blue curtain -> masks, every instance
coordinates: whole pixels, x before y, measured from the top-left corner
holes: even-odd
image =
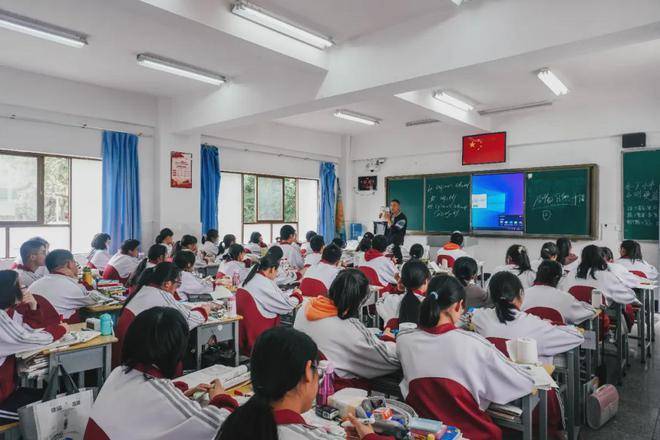
[[[126,239],[141,239],[141,224],[138,149],[138,137],[133,134],[118,132],[104,131],[102,141],[103,156],[102,169],[102,208],[103,212],[102,225],[103,232],[110,234],[111,238],[111,252],[115,252]]]
[[[200,217],[202,225],[202,234],[206,234],[209,229],[218,229],[218,202],[221,176],[220,171],[220,160],[218,148],[208,145],[201,145],[201,188],[200,211]]]
[[[318,225],[318,234],[322,235],[328,244],[335,236],[335,211],[336,203],[335,184],[336,180],[335,167],[335,163],[325,162],[321,162],[319,174],[320,184],[320,209]]]

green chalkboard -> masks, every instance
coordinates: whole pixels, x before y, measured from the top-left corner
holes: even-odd
[[[652,150],[648,151],[639,151],[623,153],[623,223],[625,239],[648,240],[658,240],[658,213],[660,174],[660,150]]]
[[[424,185],[424,178],[417,178],[387,179],[387,196],[388,200],[397,199],[401,201],[401,209],[408,219],[408,230],[413,231],[423,231],[423,207]]]
[[[425,189],[426,195],[425,200],[426,222],[425,228],[426,232],[434,233],[459,231],[468,232],[470,227],[470,175],[458,175],[456,176],[428,177],[425,182]]]
[[[590,236],[591,222],[590,168],[576,168],[541,171],[530,171],[526,173],[526,197],[525,210],[526,234]]]

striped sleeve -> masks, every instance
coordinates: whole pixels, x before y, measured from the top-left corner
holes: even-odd
[[[41,346],[47,345],[53,342],[53,335],[45,331],[29,329],[14,322],[4,311],[0,311],[0,356],[8,356],[25,351],[37,349]]]

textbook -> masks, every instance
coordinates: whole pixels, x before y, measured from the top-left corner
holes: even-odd
[[[228,389],[250,380],[250,375],[247,366],[243,365],[236,367],[230,367],[222,365],[214,365],[203,369],[183,376],[176,380],[186,383],[191,388],[201,383],[209,384],[215,379],[219,379],[225,389]]]

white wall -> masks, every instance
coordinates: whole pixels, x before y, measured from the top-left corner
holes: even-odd
[[[374,194],[363,195],[353,191],[354,215],[349,220],[364,223],[369,229],[385,200],[385,176],[437,173],[595,163],[599,168],[599,243],[609,246],[617,253],[621,234],[617,229],[621,223],[622,202],[621,189],[621,133],[636,131],[647,131],[647,145],[660,147],[660,103],[640,100],[633,103],[620,102],[615,105],[587,108],[572,108],[567,105],[555,105],[552,109],[510,115],[495,121],[497,130],[507,130],[508,146],[507,163],[491,165],[465,167],[461,165],[461,136],[479,131],[439,124],[353,137],[351,144],[353,164],[354,186],[358,175],[370,174],[365,171],[365,158],[387,157],[387,161],[379,172],[379,190]],[[475,238],[470,252],[478,258],[487,262],[487,270],[503,263],[506,247],[514,242],[526,245],[533,259],[537,257],[542,243],[547,240],[507,238]],[[658,243],[643,243],[643,251],[646,259],[657,264]],[[426,237],[409,235],[407,243],[426,242]],[[576,252],[587,243],[582,241],[575,244]],[[602,228],[604,223],[609,225],[607,229]]]

